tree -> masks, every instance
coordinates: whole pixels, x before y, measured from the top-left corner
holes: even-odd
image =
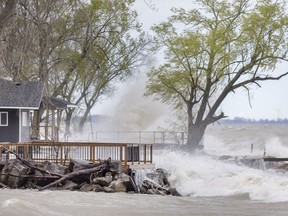
[[[52,79],[55,87],[53,94],[55,96],[59,95],[80,106],[80,110],[82,115],[79,124],[79,129],[82,130],[89,113],[101,97],[111,95],[114,90],[113,86],[116,82],[123,81],[135,73],[143,61],[149,42],[142,31],[137,19],[137,13],[130,8],[135,1],[129,0],[114,0],[110,1],[100,0],[93,0],[89,3],[83,4],[75,11],[74,22],[75,25],[74,38],[63,46],[59,52],[59,58],[63,58],[59,65],[62,78],[58,79],[59,73]],[[67,110],[66,123],[69,127],[74,110]]]
[[[45,94],[65,99],[79,105],[81,117],[80,126],[81,129],[90,111],[98,101],[100,97],[112,95],[114,83],[119,81],[123,81],[136,72],[136,68],[141,64],[148,43],[137,20],[137,13],[131,9],[135,0],[92,0],[88,1],[80,0],[65,0],[61,1],[49,0],[2,0],[0,4],[0,25],[4,27],[0,31],[0,65],[5,74],[1,71],[1,76],[16,81],[39,80],[45,82]],[[46,107],[41,107],[38,115],[34,115],[33,127],[38,125]],[[66,110],[66,121],[69,129],[71,117],[75,110]]]
[[[198,147],[208,125],[227,117],[218,109],[228,95],[241,88],[247,89],[248,96],[253,85],[261,87],[261,82],[268,80],[277,80],[288,75],[287,71],[280,74],[272,74],[276,66],[281,62],[287,62],[288,32],[288,24],[287,7],[284,0],[280,1],[261,0],[257,1],[243,0],[223,1],[207,0],[195,0],[199,4],[193,10],[173,9],[174,14],[167,21],[153,27],[156,37],[156,44],[155,48],[164,50],[165,62],[158,67],[154,67],[148,74],[148,81],[146,95],[152,95],[162,102],[173,106],[175,110],[185,110],[187,121],[188,134],[187,147],[193,151]]]

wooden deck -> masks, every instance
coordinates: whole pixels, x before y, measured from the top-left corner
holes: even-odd
[[[14,152],[22,158],[27,160],[42,161],[49,161],[66,166],[69,164],[70,158],[85,160],[92,162],[109,159],[109,157],[113,160],[121,161],[122,167],[136,167],[138,166],[143,168],[143,166],[151,167],[152,164],[153,144],[143,144],[121,143],[109,143],[87,142],[64,142],[42,141],[30,141],[32,142],[18,143],[0,144],[0,150],[3,154],[0,154],[0,160],[5,161],[16,158],[15,156],[5,152],[4,147]]]

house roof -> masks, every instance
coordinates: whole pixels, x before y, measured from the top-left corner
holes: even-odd
[[[44,86],[44,83],[39,81],[21,82],[14,82],[9,80],[1,79],[0,80],[0,108],[4,108],[33,109],[38,109],[40,105],[42,99]]]
[[[77,108],[78,106],[72,103],[59,98],[54,97],[50,97],[44,96],[42,102],[43,100],[44,106],[49,107],[49,109],[55,109],[59,110],[69,108]]]

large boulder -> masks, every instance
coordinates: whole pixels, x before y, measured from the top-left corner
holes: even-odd
[[[110,183],[109,187],[111,188],[116,192],[124,192],[135,191],[135,189],[132,181],[133,181],[131,177],[128,175],[124,173],[121,173],[116,176],[115,175],[115,180]]]
[[[122,173],[122,166],[121,161],[118,161],[114,160],[116,161],[111,161],[110,166],[110,171],[114,173],[119,173],[117,174]]]
[[[94,164],[88,161],[84,160],[74,159],[70,159],[70,162],[67,171],[68,173],[73,172],[79,170],[94,168],[98,164]],[[73,179],[74,182],[79,184],[84,182],[89,183],[90,183],[90,174],[86,174],[88,175],[83,175],[75,177]]]
[[[49,173],[53,173],[63,175],[66,173],[66,167],[59,164],[53,163],[49,161],[45,161],[43,162],[39,162],[35,164],[36,167],[43,170],[47,171]],[[36,185],[34,186],[44,186],[56,180],[52,178],[48,178],[51,176],[48,174],[44,174],[38,170],[35,170],[35,175],[40,176],[47,176],[47,178],[44,178],[36,179],[32,182]],[[32,186],[26,186],[29,188]]]
[[[103,187],[105,186],[109,186],[109,184],[113,181],[113,177],[111,173],[109,172],[107,172],[105,177],[97,177],[93,179],[93,182],[96,184],[98,184]]]
[[[157,169],[153,172],[147,173],[145,178],[140,187],[140,193],[147,194],[169,195],[177,196],[181,196],[177,191],[175,188],[171,187],[170,183],[168,180],[168,173],[166,170],[162,169],[158,168],[160,169]]]
[[[72,190],[79,189],[78,186],[79,185],[74,182],[70,180],[65,180],[64,184],[60,185],[62,186],[57,187],[62,190]]]
[[[62,175],[64,175],[67,171],[66,172],[67,168],[64,166],[59,164],[53,163],[49,161],[43,161],[45,162],[37,163],[35,166],[39,168],[43,169],[49,172],[50,173],[54,173]],[[36,170],[35,174],[38,175],[44,174],[40,172],[41,171]]]
[[[9,161],[8,161],[2,170],[2,174],[4,174],[5,175],[1,175],[0,180],[2,183],[13,189],[19,188],[23,186],[25,184],[26,180],[26,178],[20,177],[24,175],[29,175],[31,170],[30,169],[29,167],[25,165],[21,162],[17,160],[11,160]]]
[[[89,169],[95,167],[95,164],[94,164],[90,162],[85,160],[75,159],[70,159],[70,162],[68,168],[68,172],[71,172],[84,169]]]

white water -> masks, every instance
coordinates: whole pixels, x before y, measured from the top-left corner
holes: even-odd
[[[200,155],[191,155],[187,153],[164,150],[156,150],[154,157],[156,167],[165,168],[170,174],[169,179],[174,187],[184,196],[182,197],[141,195],[120,193],[116,194],[95,193],[93,192],[87,193],[64,191],[48,191],[40,192],[36,191],[4,190],[0,191],[0,215],[62,215],[144,215],[268,215],[288,215],[288,173],[283,173],[272,170],[259,170],[216,159],[221,155],[246,156],[260,156],[264,154],[271,156],[288,157],[288,126],[225,126],[210,127],[204,139],[205,149]],[[251,152],[251,144],[253,144],[253,152]]]

